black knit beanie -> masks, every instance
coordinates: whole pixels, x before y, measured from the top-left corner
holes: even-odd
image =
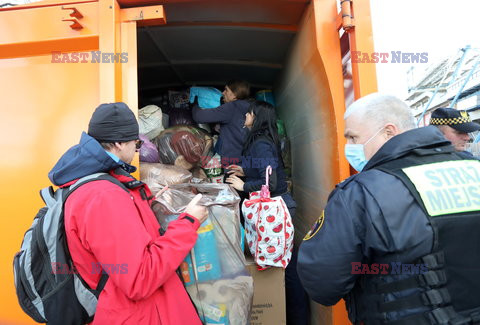
[[[88,134],[100,142],[105,142],[109,143],[118,142],[126,142],[138,139],[139,137],[139,126],[134,114],[125,103],[121,102],[113,103],[102,104],[96,108],[89,123]]]

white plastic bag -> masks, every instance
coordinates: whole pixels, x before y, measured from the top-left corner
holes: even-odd
[[[139,133],[144,134],[150,140],[158,136],[164,129],[162,119],[163,121],[163,116],[160,107],[153,105],[148,105],[139,110]]]

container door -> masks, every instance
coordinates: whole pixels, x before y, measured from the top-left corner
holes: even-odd
[[[0,299],[3,305],[0,311],[0,324],[31,324],[35,323],[20,309],[15,292],[12,265],[13,257],[20,247],[24,232],[29,228],[36,213],[44,205],[39,195],[39,190],[50,185],[47,174],[62,154],[71,146],[78,143],[82,131],[86,131],[91,114],[100,103],[106,102],[125,101],[135,112],[137,108],[136,24],[156,19],[158,23],[165,23],[163,6],[121,9],[115,0],[87,1],[77,1],[67,0],[59,3],[42,2],[0,10],[0,121],[0,147],[3,154],[1,165],[3,172],[1,191],[3,213],[0,222],[0,235],[3,245],[0,260]]]
[[[298,204],[295,223],[296,235],[301,240],[324,209],[329,195],[336,184],[350,176],[352,172],[344,155],[344,124],[343,115],[347,105],[357,98],[376,91],[375,64],[350,63],[350,51],[373,52],[373,48],[369,0],[341,1],[331,1],[313,0],[305,13],[282,76],[275,91],[280,116],[285,122],[291,143],[292,159],[292,175],[294,186],[294,196]],[[313,304],[313,314],[314,324],[329,324],[340,325],[349,324],[344,301],[342,300],[331,308]]]

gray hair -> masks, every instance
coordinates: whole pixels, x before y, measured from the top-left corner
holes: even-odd
[[[344,120],[353,114],[359,114],[362,120],[368,122],[372,123],[372,127],[377,126],[379,127],[387,123],[393,123],[402,131],[406,131],[415,128],[415,122],[410,107],[405,102],[394,96],[378,93],[373,93],[359,99],[349,106],[344,115]]]

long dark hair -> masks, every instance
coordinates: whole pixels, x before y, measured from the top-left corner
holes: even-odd
[[[250,105],[248,113],[254,113],[254,119],[253,124],[249,132],[246,137],[243,147],[243,153],[247,152],[246,151],[253,142],[260,137],[266,138],[274,143],[277,150],[279,145],[279,140],[276,121],[276,115],[274,107],[270,104],[266,102],[262,101],[255,101]]]

